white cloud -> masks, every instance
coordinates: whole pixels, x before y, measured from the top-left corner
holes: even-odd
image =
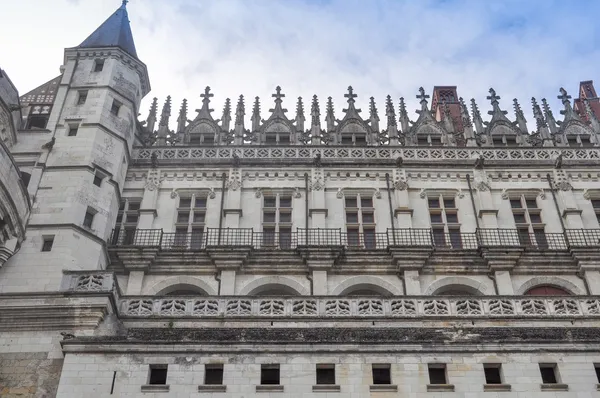
[[[359,96],[358,101],[366,118],[368,97],[374,96],[383,120],[385,95],[406,97],[409,111],[417,109],[416,90],[422,85],[429,94],[434,85],[457,85],[459,94],[467,99],[475,96],[483,114],[491,107],[485,97],[490,86],[502,97],[501,105],[512,117],[512,98],[517,97],[530,116],[530,97],[548,98],[557,116],[560,106],[556,96],[561,85],[576,97],[579,80],[594,79],[600,59],[596,18],[600,5],[583,1],[576,7],[569,3],[551,0],[486,2],[475,0],[445,0],[408,1],[374,0],[367,2],[355,0],[306,1],[240,0],[132,0],[128,8],[139,57],[148,65],[153,90],[144,102],[141,112],[145,117],[151,97],[158,96],[161,104],[167,94],[173,95],[175,115],[182,98],[188,98],[192,110],[200,106],[199,95],[208,84],[215,94],[212,105],[218,118],[226,96],[232,98],[234,104],[239,94],[245,94],[248,118],[253,97],[261,96],[263,118],[272,104],[271,94],[276,85],[281,85],[287,97],[284,104],[293,118],[296,98],[301,95],[307,104],[315,93],[323,106],[327,96],[333,96],[337,116],[341,119],[346,87],[351,84]],[[62,61],[63,48],[77,45],[119,6],[120,1],[66,0],[22,0],[3,5],[4,22],[0,27],[0,37],[12,39],[3,43],[2,65],[22,94],[55,76]],[[529,115],[529,130],[535,129],[535,123]]]

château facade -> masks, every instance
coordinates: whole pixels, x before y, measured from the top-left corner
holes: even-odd
[[[341,112],[333,98],[289,101],[279,86],[268,101],[227,99],[217,119],[209,86],[201,93],[202,105],[193,116],[185,99],[178,110],[167,97],[160,110],[156,97],[145,121],[137,120],[142,99],[151,91],[149,73],[136,52],[125,3],[77,47],[67,48],[59,76],[20,97],[4,70],[0,70],[0,307],[0,397],[275,397],[566,397],[600,397],[600,102],[592,81],[582,81],[575,99],[563,88],[556,92],[564,107],[556,117],[545,99],[531,99],[535,128],[531,129],[517,100],[513,100],[514,118],[508,116],[497,93],[490,88],[487,121],[474,100],[464,102],[455,86],[435,86],[431,95],[420,88],[418,118],[411,120],[403,99],[384,98],[382,113],[372,96],[365,116],[356,105],[357,93],[349,86]]]

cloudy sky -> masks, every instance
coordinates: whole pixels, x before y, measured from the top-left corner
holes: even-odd
[[[323,105],[327,96],[333,97],[338,119],[345,104],[343,95],[350,84],[359,96],[357,100],[366,118],[368,97],[374,96],[383,120],[385,95],[406,97],[410,112],[418,107],[415,96],[420,85],[430,94],[434,85],[457,85],[460,97],[477,99],[483,115],[491,107],[485,97],[490,86],[502,97],[500,104],[512,116],[512,98],[517,98],[530,116],[530,97],[548,98],[557,116],[560,106],[556,96],[561,85],[576,97],[579,81],[593,79],[600,85],[600,30],[599,26],[600,0],[571,0],[284,0],[133,0],[127,5],[139,57],[148,65],[153,92],[144,100],[141,111],[144,119],[152,97],[156,96],[162,104],[167,94],[172,95],[176,110],[184,97],[188,99],[192,110],[201,106],[199,95],[208,84],[215,94],[212,105],[218,118],[226,96],[235,99],[242,93],[246,96],[248,118],[250,98],[261,96],[264,119],[272,103],[271,93],[278,84],[287,96],[284,104],[293,118],[296,98],[301,95],[307,101],[316,93]],[[18,0],[2,4],[3,22],[0,26],[1,50],[0,66],[6,71],[22,94],[57,75],[65,47],[77,46],[121,4],[121,0]],[[535,124],[529,115],[529,129],[534,130]]]

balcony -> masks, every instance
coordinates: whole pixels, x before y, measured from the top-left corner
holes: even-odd
[[[480,229],[475,232],[461,232],[457,230],[446,232],[435,229],[389,229],[385,232],[347,232],[340,229],[304,229],[275,233],[257,232],[252,229],[209,228],[201,232],[184,233],[164,232],[160,229],[115,229],[108,243],[109,247],[154,247],[169,251],[193,251],[204,250],[211,247],[242,247],[260,250],[290,250],[309,247],[339,247],[349,250],[386,250],[391,247],[402,248],[418,247],[439,250],[476,250],[482,248],[522,248],[526,250],[534,250],[566,251],[573,248],[590,247],[600,247],[600,230],[568,230],[564,233],[546,233],[542,232],[528,233],[515,229]]]

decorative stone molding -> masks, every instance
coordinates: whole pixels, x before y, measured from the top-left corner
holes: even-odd
[[[423,294],[430,295],[443,295],[443,291],[451,287],[455,290],[463,290],[468,293],[480,296],[486,295],[487,287],[480,281],[471,278],[459,276],[453,276],[449,277],[446,277],[436,280],[429,285]]]
[[[441,195],[445,196],[446,195],[451,196],[449,195],[455,196],[461,199],[464,198],[465,194],[460,188],[458,189],[449,188],[447,189],[437,189],[423,188],[420,192],[419,197],[423,199],[429,196],[435,195],[437,196]]]
[[[318,167],[312,169],[312,176],[311,183],[309,187],[310,191],[320,191],[324,189],[324,176],[322,168]]]
[[[540,196],[540,199],[545,200],[546,198],[546,194],[544,189],[528,189],[526,190],[522,189],[518,189],[507,188],[503,189],[501,194],[501,198],[508,201],[511,197],[524,195],[525,196],[532,196],[532,192],[536,192],[537,190],[537,195],[534,196]]]
[[[395,285],[380,277],[365,275],[354,276],[345,280],[335,287],[331,293],[334,296],[342,296],[360,288],[360,290],[368,289],[385,296],[396,295],[394,296],[403,294],[401,290]]]
[[[406,174],[405,170],[401,169],[394,169],[393,172],[393,185],[396,190],[401,190],[399,191],[407,190],[408,186]]]
[[[182,188],[173,189],[170,194],[170,198],[174,199],[179,196],[184,194],[188,194],[205,195],[209,199],[215,199],[216,195],[215,189],[211,187],[209,188],[200,188],[196,189]]]
[[[338,199],[342,199],[344,197],[344,193],[343,188],[338,188],[338,190],[336,194],[336,196]]]
[[[598,199],[600,199],[600,189],[584,189],[583,194],[583,198],[587,200]]]
[[[300,188],[296,187],[294,193],[294,198],[301,198],[302,196],[302,192],[301,194]]]
[[[482,192],[491,191],[491,188],[489,179],[486,172],[482,169],[478,169],[474,171],[474,176],[473,180],[474,184],[476,190]]]
[[[257,188],[255,192],[255,197],[258,198],[262,197],[262,190],[261,188]]]
[[[239,294],[242,295],[251,296],[263,289],[271,287],[283,287],[288,290],[291,290],[294,295],[306,296],[310,294],[310,289],[297,281],[295,279],[283,276],[277,276],[272,276],[260,277],[249,282],[241,288]]]
[[[185,288],[187,291],[192,286],[201,292],[205,292],[206,295],[215,295],[217,294],[216,290],[200,278],[191,276],[172,276],[164,279],[156,283],[147,289],[145,294],[152,295],[166,294],[181,288]]]
[[[160,177],[160,171],[156,169],[151,169],[148,174],[145,185],[145,189],[152,191],[157,190],[160,186],[163,180]]]

